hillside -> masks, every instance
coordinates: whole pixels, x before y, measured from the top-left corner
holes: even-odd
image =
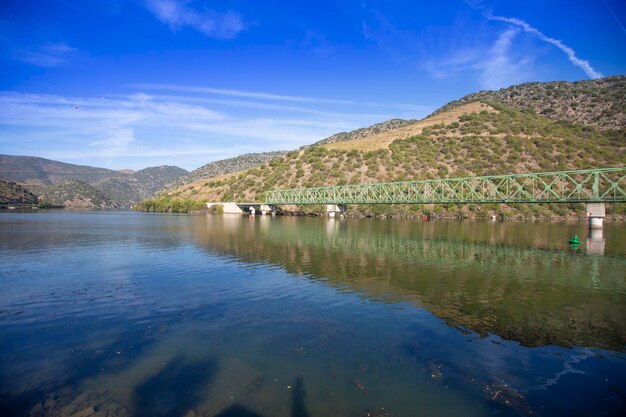
[[[206,164],[168,184],[168,189],[175,189],[182,186],[199,180],[206,179],[241,171],[261,165],[277,157],[284,156],[288,151],[276,151],[272,152],[243,154],[239,156],[213,162]]]
[[[499,105],[490,106],[484,103],[476,103],[462,109],[454,105],[450,110],[438,112],[430,118],[383,133],[346,142],[313,146],[291,152],[260,167],[206,181],[202,180],[161,195],[159,200],[144,202],[138,208],[150,210],[158,201],[161,208],[169,201],[180,200],[203,201],[262,201],[266,190],[284,188],[309,187],[385,181],[395,181],[523,172],[560,170],[592,167],[618,166],[626,164],[626,144],[622,132],[595,129],[589,126],[555,121],[543,116]],[[563,205],[523,205],[513,206],[487,205],[453,206],[445,207],[369,206],[350,206],[354,214],[409,214],[424,211],[457,215],[484,215],[488,213],[531,216],[579,214],[579,207]]]
[[[323,145],[327,149],[371,151],[382,149],[387,149],[392,142],[398,139],[405,139],[420,134],[424,128],[444,123],[458,122],[459,118],[465,114],[469,114],[482,111],[493,112],[497,112],[497,110],[486,104],[479,102],[472,102],[455,107],[445,112],[432,115],[422,120],[411,122],[395,128],[373,133],[369,136],[356,136],[352,139],[345,140],[340,142],[329,143],[322,141],[317,143]]]
[[[386,132],[395,130],[410,124],[417,122],[417,120],[392,119],[387,121],[373,125],[369,127],[357,129],[349,132],[340,132],[320,141],[317,142],[313,145],[321,145],[337,143],[359,139]]]
[[[143,200],[161,189],[173,181],[188,173],[189,172],[178,167],[165,165],[163,166],[146,168],[120,178],[116,177],[94,182],[91,184],[106,195],[120,207],[128,207],[139,201]]]
[[[30,206],[39,204],[37,196],[18,184],[12,181],[0,180],[0,208],[11,206]]]
[[[61,205],[70,208],[86,208],[93,209],[116,208],[120,206],[103,193],[89,184],[76,180],[65,180],[67,181],[44,188],[39,196],[39,200],[44,204],[55,205]]]
[[[538,82],[526,83],[495,91],[483,91],[465,96],[444,106],[433,114],[445,112],[461,105],[476,101],[484,101],[501,104],[521,110],[527,110],[557,120],[572,122],[605,130],[623,130],[626,126],[626,76],[616,76],[599,79],[570,82],[550,82],[544,83]]]
[[[103,202],[108,207],[128,207],[161,189],[167,184],[188,173],[186,170],[173,166],[163,166],[147,168],[136,172],[129,170],[116,171],[102,168],[70,164],[38,157],[24,156],[0,155],[0,178],[18,183],[36,195],[56,195],[58,188],[48,189],[56,185],[64,184],[64,199],[71,207],[74,202],[80,207],[84,207],[84,201],[99,201],[95,206],[101,207]],[[88,184],[92,188],[73,186],[67,187],[66,181],[77,181],[83,184]],[[96,196],[91,188],[96,189],[100,193]],[[81,190],[88,193],[84,195],[80,195]]]
[[[21,184],[43,186],[57,184],[69,179],[73,179],[89,183],[109,178],[122,178],[128,175],[120,172],[107,169],[81,165],[70,164],[38,157],[28,156],[0,155],[0,178],[14,181]]]

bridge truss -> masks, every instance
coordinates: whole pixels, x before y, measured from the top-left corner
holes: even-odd
[[[278,205],[285,204],[305,205],[316,204],[437,204],[532,203],[593,203],[622,202],[626,201],[626,167],[616,167],[565,171],[442,179],[322,187],[279,190],[274,190],[266,192],[266,204]]]

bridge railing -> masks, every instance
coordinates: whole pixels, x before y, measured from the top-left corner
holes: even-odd
[[[275,205],[286,204],[304,205],[313,204],[456,204],[479,203],[550,203],[601,202],[626,202],[626,167],[606,168],[520,174],[500,175],[398,182],[378,183],[269,191],[266,195],[266,203]]]

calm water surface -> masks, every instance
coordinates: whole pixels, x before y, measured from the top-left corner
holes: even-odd
[[[0,416],[68,416],[82,411],[102,416],[522,416],[620,416],[626,413],[626,225],[607,224],[602,234],[590,236],[585,224],[484,223],[476,222],[416,222],[374,220],[167,215],[120,212],[40,212],[28,213],[0,212]],[[576,251],[566,243],[576,233],[583,243]]]

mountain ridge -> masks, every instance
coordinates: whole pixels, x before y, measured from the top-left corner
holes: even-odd
[[[166,165],[155,167],[150,167],[131,173],[84,165],[71,164],[39,157],[0,154],[0,178],[17,183],[39,197],[41,201],[47,204],[86,208],[113,208],[128,207],[141,200],[146,198],[177,178],[189,172],[179,167]],[[89,204],[90,199],[93,204]]]
[[[229,158],[211,162],[200,167],[179,178],[165,187],[169,189],[176,188],[199,180],[206,179],[241,171],[250,168],[261,165],[270,160],[285,155],[288,151],[269,151],[271,152],[249,153],[243,154],[236,157]]]
[[[265,191],[282,188],[298,188],[376,182],[412,180],[543,171],[555,171],[582,168],[626,165],[625,120],[605,110],[623,102],[623,97],[615,97],[614,90],[606,87],[607,80],[584,81],[585,93],[560,82],[540,86],[539,90],[556,90],[562,92],[539,101],[531,107],[518,108],[489,99],[494,97],[482,95],[470,95],[447,104],[423,120],[387,124],[383,131],[376,132],[375,125],[370,126],[369,135],[361,135],[367,128],[339,134],[274,159],[257,168],[193,183],[177,189],[163,192],[151,200],[140,203],[137,207],[144,210],[171,210],[169,204],[174,201],[182,208],[181,201],[263,201]],[[354,215],[381,214],[414,214],[418,210],[458,216],[495,214],[516,216],[573,215],[581,210],[576,205],[469,205],[463,206],[410,207],[406,206],[351,206]],[[581,120],[566,117],[568,113],[545,112],[565,100],[569,100],[572,90],[583,103],[605,103],[590,109],[580,108]],[[512,87],[523,97],[537,90],[537,82]],[[626,77],[614,77],[608,82],[622,86]],[[321,208],[291,207],[296,211],[315,211]],[[618,212],[626,212],[623,205],[615,205]]]
[[[623,130],[626,125],[626,76],[614,76],[593,80],[584,80],[572,82],[561,81],[524,83],[497,90],[488,90],[476,92],[450,102],[433,112],[430,116],[449,110],[472,101],[483,101],[498,103],[520,110],[524,110],[545,116],[552,119],[581,124],[604,130]]]

